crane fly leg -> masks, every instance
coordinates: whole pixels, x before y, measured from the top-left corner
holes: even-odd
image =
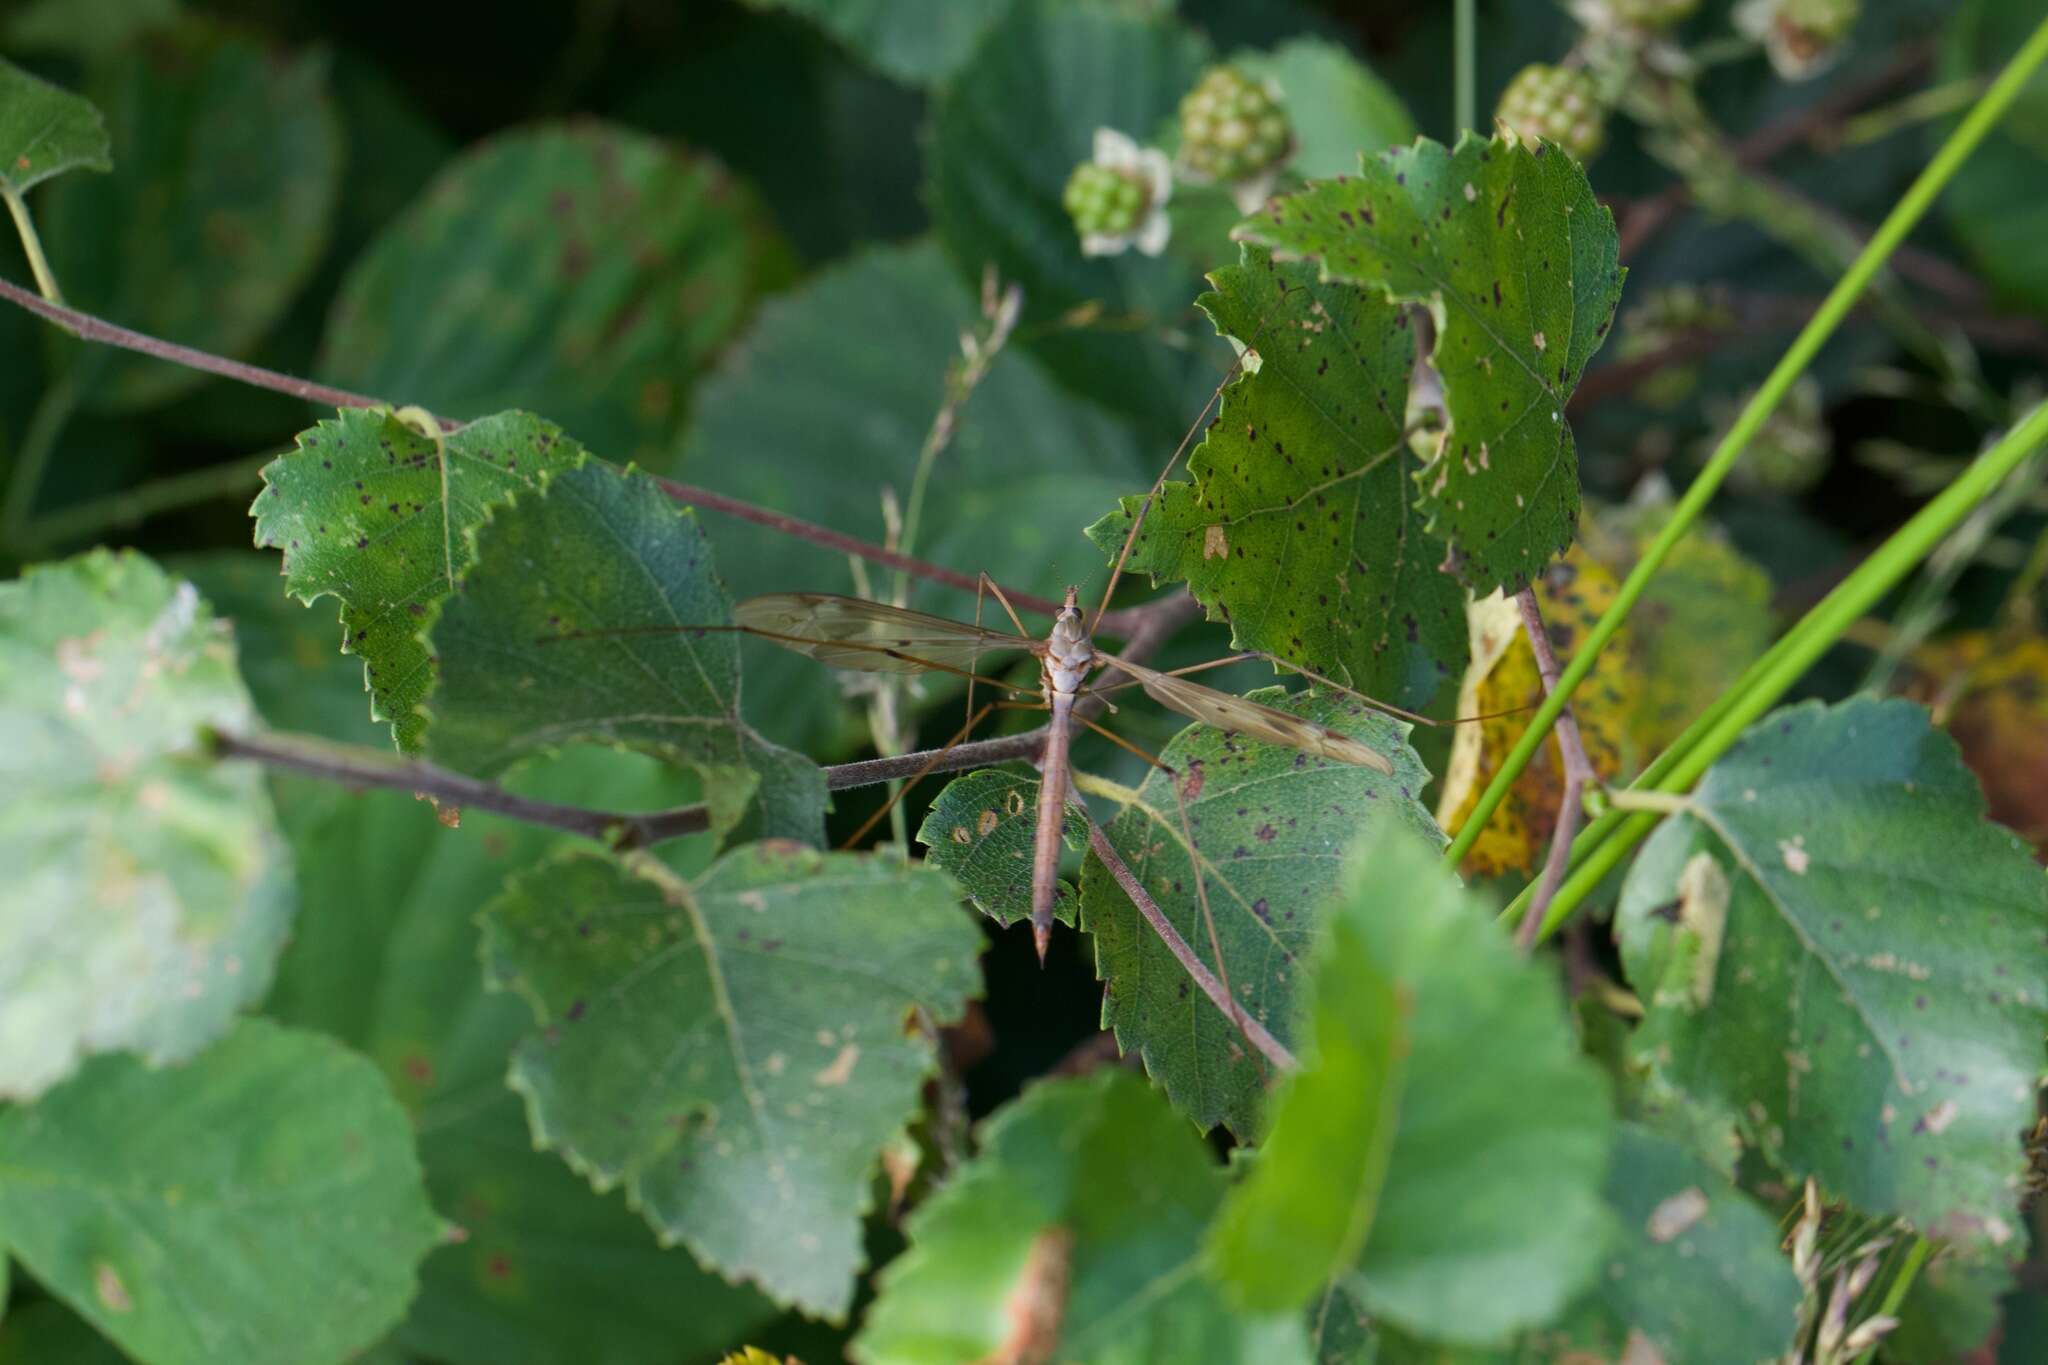
[[[1189,855],[1199,909],[1215,963],[1216,976],[1230,1007],[1231,1022],[1248,1041],[1251,1036],[1242,1007],[1233,992],[1207,892],[1202,859],[1194,838],[1180,772],[1160,758],[1083,716],[1080,721],[1091,730],[1137,756],[1162,773],[1174,794],[1181,830]],[[1266,1063],[1261,1051],[1254,1046],[1252,1053],[1264,1076]],[[1195,665],[1199,668],[1212,665]]]
[[[885,817],[912,787],[930,773],[944,755],[964,741],[974,728],[1003,702],[990,702],[972,714],[959,730],[941,747],[932,753],[925,763],[914,773],[903,781],[878,809],[872,813],[842,844],[841,848],[851,848],[856,844]]]

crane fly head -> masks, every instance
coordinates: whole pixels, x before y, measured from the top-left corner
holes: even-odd
[[[1067,589],[1063,605],[1055,620],[1047,641],[1045,657],[1045,672],[1052,691],[1071,694],[1077,691],[1095,660],[1095,654],[1082,611],[1077,604],[1077,587],[1070,585]]]

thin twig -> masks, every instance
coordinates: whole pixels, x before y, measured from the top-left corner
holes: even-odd
[[[302,735],[214,733],[213,749],[217,756],[239,758],[356,788],[406,790],[448,806],[474,808],[608,842],[619,848],[640,848],[709,828],[708,808],[701,804],[647,812],[620,812],[563,805],[521,796],[499,786],[419,760],[399,758],[367,747],[344,745]],[[925,773],[948,773],[1037,757],[1046,741],[1046,726],[1017,734],[935,750],[837,765],[824,769],[828,791],[845,790]],[[1123,653],[1134,659],[1146,658],[1200,609],[1185,593],[1132,608],[1128,618],[1136,622]],[[1091,692],[1076,708],[1104,704]]]
[[[63,305],[52,303],[4,279],[0,279],[0,297],[15,303],[81,339],[119,347],[255,386],[339,407],[368,408],[383,406],[380,400],[234,360],[141,333]]]
[[[81,339],[141,353],[257,387],[341,408],[373,409],[391,406],[383,400],[288,375],[144,334],[72,308],[48,302],[31,291],[0,278],[0,295]],[[657,477],[656,484],[677,501],[734,516],[787,535],[874,562],[923,579],[972,593],[978,585],[974,577],[879,547],[804,520],[771,511],[692,485]],[[1056,614],[1059,604],[1049,599],[1012,591],[1010,600],[1046,615]],[[1113,613],[1103,628],[1113,635],[1131,626],[1122,613]],[[455,430],[462,424],[446,417],[436,417],[445,430]]]
[[[1587,754],[1573,713],[1568,706],[1559,716],[1554,729],[1563,755],[1564,784],[1555,828],[1536,891],[1517,930],[1517,944],[1525,952],[1531,951],[1549,906],[1563,878],[1583,812],[1583,797],[1588,784],[1598,780]],[[1524,588],[1515,596],[1547,696],[1556,688],[1560,670],[1532,585]]]
[[[1761,166],[1796,144],[1815,141],[1830,126],[1854,114],[1879,97],[1913,78],[1931,57],[1930,44],[1910,44],[1894,63],[1866,80],[1847,84],[1820,100],[1800,108],[1733,143],[1735,160],[1748,169]],[[1681,182],[1633,205],[1620,226],[1619,256],[1625,261],[1635,256],[1691,199],[1687,187]]]
[[[1295,1056],[1256,1020],[1247,1015],[1185,941],[1125,863],[1098,824],[1090,819],[1090,846],[1157,935],[1193,981],[1262,1056],[1283,1072],[1291,1072],[1299,1067]]]
[[[242,734],[216,730],[211,739],[216,756],[247,759],[271,768],[335,782],[352,788],[404,790],[446,806],[489,811],[528,823],[566,831],[621,847],[643,847],[708,828],[707,809],[701,805],[646,813],[594,810],[524,797],[494,784],[417,760],[399,758],[366,747],[335,744],[307,736],[286,734]]]

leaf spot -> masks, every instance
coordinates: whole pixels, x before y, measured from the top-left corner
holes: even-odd
[[[1652,1241],[1661,1244],[1670,1242],[1697,1223],[1708,1212],[1708,1198],[1699,1187],[1690,1187],[1657,1203],[1646,1222],[1646,1233]]]
[[[821,1086],[839,1086],[845,1084],[851,1076],[861,1052],[857,1045],[849,1043],[840,1048],[832,1063],[814,1075],[814,1082]]]
[[[94,1273],[95,1294],[102,1305],[111,1312],[124,1313],[131,1311],[134,1306],[132,1298],[122,1278],[112,1265],[104,1261],[95,1262]]]

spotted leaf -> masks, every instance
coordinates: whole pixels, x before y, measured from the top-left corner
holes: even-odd
[[[1896,1212],[1932,1234],[1978,1246],[2002,1245],[2017,1235],[2023,1132],[2032,1121],[2048,1016],[2048,885],[2015,835],[1986,821],[1979,787],[1920,706],[1861,698],[1828,708],[1807,703],[1761,721],[1703,777],[1686,810],[1654,833],[1629,873],[1616,926],[1628,975],[1650,1010],[1632,1049],[1656,1086],[1707,1114],[1791,1177],[1815,1176],[1826,1191],[1870,1212]],[[1684,991],[1658,990],[1680,924],[1685,879],[1697,880],[1708,859],[1729,884],[1717,969]]]
[[[1523,584],[1569,543],[1580,505],[1575,443],[1563,412],[1581,374],[1609,330],[1623,281],[1612,214],[1597,202],[1578,163],[1543,144],[1527,147],[1504,135],[1485,141],[1467,134],[1453,151],[1427,139],[1363,161],[1359,175],[1315,183],[1300,193],[1279,198],[1237,230],[1240,237],[1317,264],[1324,278],[1379,289],[1395,302],[1427,306],[1439,331],[1430,358],[1442,380],[1449,425],[1420,478],[1421,502],[1431,532],[1450,543],[1458,573],[1477,592]]]
[[[536,1142],[554,1149],[601,1190],[624,1184],[630,1201],[665,1240],[682,1240],[708,1268],[760,1285],[771,1297],[835,1319],[847,1311],[862,1258],[861,1225],[881,1147],[912,1119],[933,1060],[931,1046],[908,1022],[916,1009],[942,1024],[957,1020],[978,984],[979,933],[943,874],[881,858],[821,853],[770,840],[733,851],[692,881],[643,856],[624,864],[600,853],[569,853],[516,880],[483,911],[485,971],[495,986],[517,990],[532,1007],[537,1027],[515,1050],[509,1082],[525,1097]]]
[[[1275,263],[1264,249],[1247,245],[1240,265],[1213,274],[1216,290],[1199,299],[1220,332],[1257,351],[1258,365],[1226,390],[1219,419],[1188,459],[1192,481],[1170,481],[1154,500],[1133,544],[1129,565],[1160,581],[1184,579],[1212,616],[1230,622],[1235,647],[1272,653],[1362,691],[1410,707],[1426,704],[1442,680],[1464,665],[1466,648],[1461,585],[1441,570],[1447,552],[1414,508],[1417,459],[1403,436],[1415,342],[1409,315],[1375,291],[1319,280],[1313,266]],[[1098,546],[1113,557],[1123,546],[1143,498],[1131,497],[1089,531]]]

